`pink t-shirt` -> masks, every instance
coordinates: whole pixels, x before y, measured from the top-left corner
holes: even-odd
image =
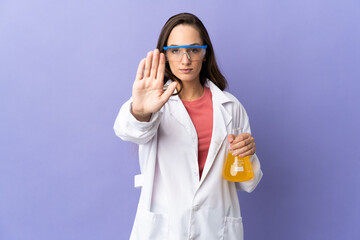
[[[211,140],[212,135],[213,123],[213,116],[212,95],[210,90],[208,87],[204,87],[204,91],[202,96],[198,99],[193,101],[188,101],[182,100],[183,103],[194,125],[197,132],[198,138],[198,157],[199,173],[200,179],[202,174],[206,160]]]

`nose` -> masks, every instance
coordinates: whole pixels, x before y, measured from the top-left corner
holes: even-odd
[[[187,65],[191,63],[191,59],[189,53],[186,51],[185,51],[182,56],[181,61],[182,64]]]

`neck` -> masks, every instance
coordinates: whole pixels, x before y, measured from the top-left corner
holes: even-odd
[[[200,81],[186,82],[183,81],[183,88],[179,95],[180,99],[187,101],[192,101],[197,99],[201,97],[203,93],[204,89],[205,88],[201,85]]]

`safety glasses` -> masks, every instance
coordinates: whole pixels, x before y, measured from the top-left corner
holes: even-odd
[[[168,61],[181,61],[183,57],[184,54],[186,54],[189,60],[194,61],[198,61],[203,60],[204,57],[206,52],[207,45],[181,45],[177,46],[174,46],[162,47],[165,52],[166,57]]]

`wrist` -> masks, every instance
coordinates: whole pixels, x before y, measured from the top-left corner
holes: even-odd
[[[136,109],[133,105],[132,103],[131,108],[131,113],[137,120],[142,122],[146,122],[150,121],[151,115],[151,113],[144,113],[143,111]]]

